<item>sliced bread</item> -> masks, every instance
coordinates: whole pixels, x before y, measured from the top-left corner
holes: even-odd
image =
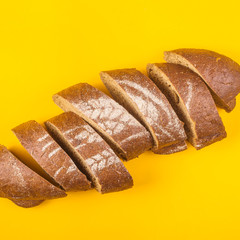
[[[119,157],[125,160],[129,160],[136,157],[152,147],[153,141],[149,132],[125,109],[111,98],[97,89],[86,83],[79,83],[58,93],[53,96],[54,101],[59,107],[65,111],[70,111],[74,112],[80,116],[94,128],[108,143]]]
[[[23,207],[31,207],[39,205],[43,200],[48,199],[52,199],[56,198],[65,197],[66,193],[62,190],[58,188],[43,178],[35,172],[29,168],[19,160],[9,151],[4,146],[0,145],[0,196],[12,200],[16,204]]]
[[[220,140],[226,137],[226,134],[224,126],[216,108],[214,101],[207,87],[198,75],[187,68],[180,65],[168,63],[162,63],[158,64],[149,64],[147,68],[149,76],[167,97],[181,120],[185,123],[185,127],[189,142],[197,149],[200,149],[210,144]]]
[[[136,69],[130,68],[132,69],[123,69],[101,72],[100,75],[103,82],[111,94],[113,98],[129,111],[132,115],[146,127],[153,137],[154,143],[152,150],[155,153],[171,153],[181,151],[187,149],[185,141],[187,137],[184,130],[183,124],[179,119],[172,107],[164,95],[154,83],[146,76]]]
[[[79,170],[71,159],[40,124],[35,121],[30,121],[20,125],[16,127],[12,130],[23,146],[41,167],[48,175],[66,191],[72,191],[85,190],[89,189],[91,185],[84,174]]]
[[[167,62],[171,63],[180,64],[189,68],[200,76],[205,82],[211,91],[211,92],[216,103],[219,107],[224,108],[228,112],[232,111],[236,105],[236,101],[235,97],[239,94],[240,90],[240,66],[236,62],[229,58],[225,56],[215,52],[207,50],[201,49],[176,49],[178,50],[168,51],[164,52],[165,57],[164,58]]]
[[[95,188],[101,193],[115,192],[129,188],[133,186],[133,179],[123,164],[110,147],[97,132],[79,116],[72,112],[66,112],[45,122],[46,127],[51,134],[72,158],[80,168],[89,178],[93,183]]]

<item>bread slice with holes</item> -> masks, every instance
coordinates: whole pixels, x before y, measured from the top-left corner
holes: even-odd
[[[110,147],[96,131],[80,117],[76,114],[72,112],[66,112],[45,122],[46,127],[51,134],[72,158],[73,158],[80,168],[88,177],[93,183],[96,189],[101,193],[106,193],[124,190],[133,186],[133,179],[123,164]]]
[[[41,167],[50,177],[66,191],[73,191],[86,190],[90,189],[91,184],[86,177],[76,166],[72,160],[40,124],[35,121],[30,121],[20,125],[16,127],[12,130],[23,146]]]
[[[226,137],[226,134],[224,126],[216,108],[216,106],[210,92],[207,87],[198,75],[187,68],[180,65],[168,63],[162,63],[158,64],[148,64],[147,69],[149,76],[167,97],[181,120],[185,123],[185,127],[189,142],[197,149],[200,149]]]
[[[229,58],[225,56],[215,52],[207,50],[201,49],[176,49],[178,50],[168,51],[164,52],[164,58],[167,62],[171,63],[180,64],[184,66],[189,68],[200,76],[207,85],[208,86],[217,105],[222,108],[229,112],[233,110],[236,104],[236,97],[240,91],[240,66],[236,62]]]
[[[130,68],[132,69],[121,69],[109,71],[104,71],[100,73],[101,79],[111,94],[113,98],[129,111],[134,117],[142,123],[151,134],[154,141],[154,145],[152,149],[153,153],[164,154],[178,152],[187,149],[185,141],[187,137],[184,130],[183,123],[181,122],[164,95],[154,83],[146,76],[136,69]]]
[[[62,190],[58,188],[43,178],[35,172],[29,168],[14,156],[7,148],[0,144],[0,196],[11,200],[19,206],[24,207],[31,207],[36,206],[43,202],[46,199],[51,199],[65,197],[66,193]]]
[[[153,144],[152,138],[149,132],[125,109],[111,98],[102,92],[87,83],[79,83],[60,92],[54,95],[53,100],[59,107],[65,111],[70,111],[74,112],[80,116],[94,128],[108,143],[119,157],[125,160],[129,160],[134,158],[151,148]]]

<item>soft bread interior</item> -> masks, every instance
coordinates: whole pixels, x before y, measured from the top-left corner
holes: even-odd
[[[168,51],[164,52],[164,58],[166,62],[172,63],[179,64],[186,67],[190,69],[201,77],[208,87],[217,105],[224,108],[229,112],[230,111],[235,107],[236,103],[234,105],[234,99],[229,103],[225,103],[214,91],[208,84],[203,77],[195,67],[188,61],[183,57],[173,52],[169,52]]]
[[[196,141],[197,137],[195,130],[195,123],[192,121],[190,116],[181,98],[178,94],[177,91],[169,79],[158,67],[153,64],[149,64],[147,68],[149,76],[166,96],[179,118],[179,119],[185,123],[184,126],[189,142],[194,146],[196,145]]]
[[[81,117],[95,129],[104,139],[110,146],[117,155],[124,160],[127,160],[127,156],[126,153],[120,146],[117,142],[115,142],[113,138],[99,127],[98,124],[93,121],[80,111],[78,110],[70,103],[68,101],[62,97],[56,94],[54,95],[53,96],[53,100],[63,111],[68,112],[66,111],[71,111],[77,114]]]
[[[92,182],[97,191],[101,192],[101,185],[100,185],[98,180],[93,173],[87,164],[86,164],[84,159],[78,151],[68,142],[64,136],[59,130],[56,126],[49,122],[45,122],[45,126],[46,125],[48,131],[51,135],[58,143],[63,149],[72,159],[76,165],[80,170],[80,171],[84,173],[88,179],[88,180]]]
[[[101,72],[100,74],[101,78],[102,81],[109,91],[114,99],[119,103],[142,124],[151,134],[154,142],[154,149],[158,149],[159,146],[157,138],[155,134],[155,133],[150,125],[146,120],[146,119],[139,109],[138,107],[132,100],[125,92],[116,82],[115,80],[106,73],[105,72]]]

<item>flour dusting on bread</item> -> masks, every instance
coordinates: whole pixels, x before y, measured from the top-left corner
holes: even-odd
[[[191,109],[190,105],[193,97],[193,87],[191,81],[188,80],[186,83],[188,87],[187,90],[188,88],[187,93],[187,97],[186,104],[185,104],[188,111],[192,110]]]
[[[176,142],[185,140],[186,136],[184,131],[182,122],[178,118],[166,98],[150,79],[139,71],[135,69],[119,69],[117,70],[105,71],[100,73],[101,79],[115,100],[119,102],[124,107],[139,121],[144,125],[147,130],[151,133],[154,143],[152,150],[155,153],[163,154],[163,151],[159,150],[171,144],[174,148]],[[180,149],[176,148],[176,152]],[[166,150],[164,154],[167,154]]]
[[[94,186],[99,192],[103,193],[122,190],[131,187],[133,184],[132,178],[120,160],[100,135],[81,118],[73,112],[66,112],[47,121],[45,125],[54,138],[58,139],[61,144],[70,156],[71,156],[92,182]],[[71,129],[76,129],[70,133],[72,134],[64,134]]]

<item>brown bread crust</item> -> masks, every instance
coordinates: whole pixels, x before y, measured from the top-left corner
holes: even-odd
[[[230,112],[235,107],[236,101],[235,97],[239,94],[240,90],[240,66],[236,62],[229,58],[225,56],[215,52],[207,50],[201,49],[179,49],[171,51],[167,51],[164,53],[166,61],[183,65],[188,67],[195,72],[201,76],[210,89],[217,104],[228,112]],[[176,57],[181,56],[183,59],[183,61],[173,60],[174,53]]]
[[[60,145],[68,152],[70,156],[74,156],[73,150],[75,151],[81,156],[81,160],[75,156],[75,161],[80,165],[81,169],[88,169],[91,173],[86,173],[92,181],[99,192],[105,193],[123,190],[133,186],[133,180],[131,176],[120,160],[101,136],[80,117],[76,114],[72,112],[66,112],[45,122],[46,127],[55,139],[58,139]],[[62,136],[62,139],[58,134],[59,132]]]
[[[4,146],[0,145],[0,196],[7,198],[19,204],[23,205],[25,200],[26,202],[25,205],[31,202],[26,200],[35,200],[35,203],[40,200],[58,198],[67,196],[65,192],[59,188],[56,187],[47,181],[24,164],[20,161],[9,151]]]
[[[153,143],[152,138],[148,131],[130,114],[120,105],[104,93],[86,83],[79,83],[60,92],[54,95],[53,99],[56,104],[65,111],[72,111],[78,114],[94,128],[108,143],[119,156],[125,160],[129,160],[134,158],[151,148]]]
[[[48,133],[40,124],[35,121],[30,121],[20,125],[16,127],[12,130],[15,134],[23,146],[42,168],[47,174],[51,177],[63,188],[67,191],[71,191],[86,190],[90,188],[90,183],[87,179],[85,175],[78,169],[74,163],[70,158],[53,139]]]
[[[29,208],[37,206],[38,206],[45,200],[13,200],[11,201],[17,205],[17,206],[25,208]]]
[[[121,69],[109,71],[104,71],[100,73],[101,79],[115,100],[119,102],[124,107],[137,119],[151,132],[155,143],[152,149],[153,153],[159,153],[163,154],[176,152],[185,150],[187,147],[186,142],[184,145],[184,140],[187,138],[184,129],[183,124],[179,119],[166,98],[155,84],[146,76],[139,71],[133,68],[129,69]]]
[[[20,207],[27,208],[29,208],[34,207],[39,205],[43,202],[45,201],[43,200],[17,200],[19,199],[15,200],[14,199],[13,197],[12,199],[10,199],[13,203]],[[1,191],[1,188],[0,190],[0,194],[1,198],[3,196],[5,196],[4,192]]]
[[[226,133],[221,119],[218,113],[213,99],[206,85],[204,84],[199,76],[187,68],[180,65],[167,63],[148,64],[148,72],[150,77],[163,92],[167,97],[175,110],[183,121],[185,121],[186,131],[188,135],[189,140],[196,149],[199,149],[208,145],[212,143],[220,140],[226,137]],[[158,71],[164,74],[173,87],[174,89],[174,97],[179,100],[174,101],[173,96],[169,94],[166,90],[166,85],[164,86],[161,82],[157,76]],[[188,116],[193,125],[194,130],[190,130],[191,128],[177,106],[176,102],[183,103],[184,107],[182,107]]]

